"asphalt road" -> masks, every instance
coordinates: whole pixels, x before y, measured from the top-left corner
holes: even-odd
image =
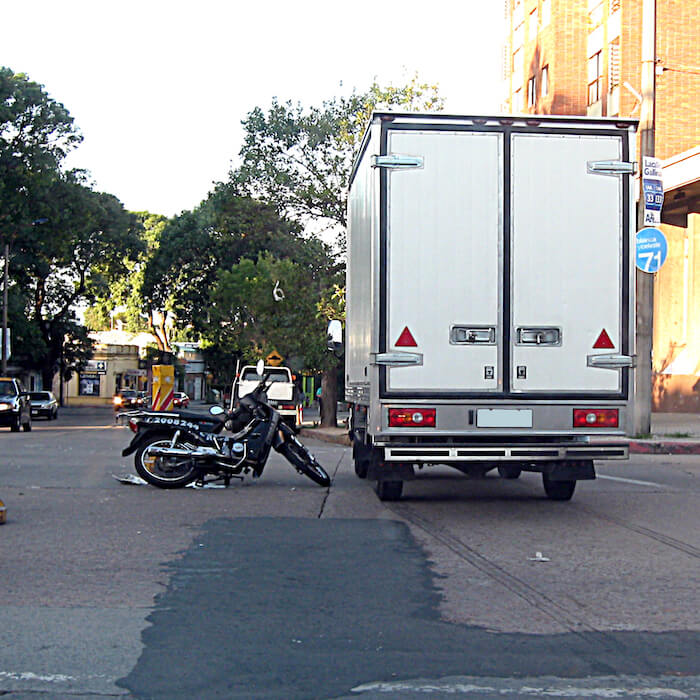
[[[8,522],[0,528],[0,694],[10,698],[285,698],[543,697],[700,698],[700,530],[698,526],[699,457],[637,456],[627,463],[598,463],[599,480],[580,483],[572,503],[547,501],[535,474],[511,482],[492,475],[476,480],[440,467],[406,485],[400,503],[380,504],[370,484],[354,477],[348,448],[305,440],[335,479],[330,489],[318,488],[274,454],[261,479],[218,489],[168,491],[122,484],[112,476],[133,473],[130,460],[119,456],[131,433],[113,424],[110,411],[65,410],[56,422],[35,422],[31,434],[0,430],[0,496],[8,508]]]

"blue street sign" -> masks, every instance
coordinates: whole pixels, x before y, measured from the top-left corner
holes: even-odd
[[[643,185],[645,200],[645,209],[657,211],[661,211],[664,200],[664,193],[662,184],[660,181],[648,180],[644,180]]]
[[[657,272],[664,263],[667,256],[668,248],[667,241],[663,233],[659,229],[651,227],[646,227],[637,232],[636,237],[636,264],[637,268],[644,272],[653,273]]]

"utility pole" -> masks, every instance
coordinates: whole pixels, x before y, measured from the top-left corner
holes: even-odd
[[[654,301],[654,273],[649,273],[636,269],[636,346],[637,362],[635,374],[635,385],[636,389],[634,431],[636,435],[650,434],[651,430],[652,374],[653,309]],[[645,156],[655,156],[656,28],[656,0],[643,0],[642,15],[641,78],[641,91],[642,99],[639,129],[640,133],[640,164]],[[640,189],[637,216],[637,230],[644,227],[644,212],[645,196],[640,172],[639,183]]]
[[[4,249],[4,261],[3,284],[3,306],[2,329],[2,361],[1,372],[2,376],[7,376],[7,359],[8,313],[8,278],[9,256],[9,245],[6,241]]]

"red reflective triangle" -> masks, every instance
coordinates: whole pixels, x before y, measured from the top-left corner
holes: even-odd
[[[612,341],[607,333],[605,329],[603,329],[600,334],[593,346],[594,349],[612,349],[615,347]]]
[[[413,336],[407,327],[404,328],[399,337],[395,343],[395,346],[400,347],[417,347],[417,344]]]

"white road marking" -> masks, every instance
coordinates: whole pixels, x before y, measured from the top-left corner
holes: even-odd
[[[663,485],[657,483],[644,481],[612,476],[597,474],[597,478],[604,479],[636,485],[648,486],[658,488],[663,488]]]
[[[352,688],[352,692],[359,693],[370,691],[385,693],[423,693],[433,695],[438,693],[451,695],[467,693],[472,694],[495,694],[504,696],[562,698],[597,698],[614,699],[618,698],[643,697],[663,699],[683,699],[692,697],[682,691],[667,687],[601,687],[577,685],[563,685],[559,687],[552,685],[537,687],[523,685],[516,687],[500,687],[470,683],[448,682],[427,683],[419,681],[399,681],[397,682],[378,682],[365,684]]]
[[[14,672],[0,671],[0,680],[6,679],[18,681],[32,681],[55,682],[63,682],[76,681],[75,677],[63,674],[37,674],[29,671],[19,672]]]

